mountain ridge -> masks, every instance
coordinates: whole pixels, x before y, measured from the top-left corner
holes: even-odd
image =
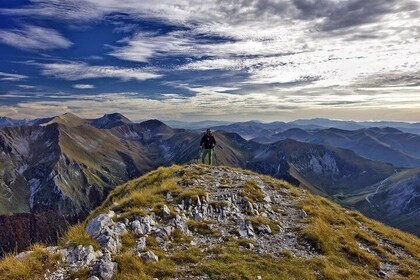
[[[5,162],[0,167],[0,199],[3,203],[0,209],[2,215],[16,214],[16,219],[25,223],[24,228],[33,228],[31,235],[36,237],[27,240],[44,241],[42,231],[45,226],[36,227],[37,233],[33,225],[43,225],[49,220],[61,220],[55,224],[63,228],[67,220],[74,221],[84,217],[92,209],[101,203],[108,193],[116,186],[156,168],[176,163],[181,164],[196,161],[199,157],[200,132],[181,129],[174,129],[157,120],[146,121],[138,124],[126,123],[110,128],[96,128],[89,121],[80,123],[77,118],[79,125],[69,125],[61,121],[42,126],[31,126],[0,128],[0,162]],[[318,144],[305,143],[289,140],[271,144],[262,144],[246,140],[236,133],[216,131],[215,135],[217,139],[215,162],[220,165],[229,165],[249,169],[291,182],[344,203],[348,195],[352,195],[402,170],[391,165],[362,158],[350,151]],[[13,225],[13,215],[0,222],[2,227],[7,225],[7,231],[3,232],[2,247],[12,249],[15,245],[14,233],[20,224]],[[47,221],[38,222],[42,213],[46,213]],[[20,251],[30,243],[21,242]],[[24,220],[18,214],[27,213]],[[54,228],[53,223],[48,226]]]
[[[155,278],[174,279],[361,279],[415,279],[419,277],[420,240],[416,237],[388,227],[367,218],[357,212],[345,209],[332,202],[282,181],[248,171],[229,167],[197,165],[193,164],[160,168],[116,188],[108,197],[101,206],[94,210],[85,221],[72,227],[55,247],[36,246],[30,251],[0,260],[0,279],[48,279],[151,279]]]

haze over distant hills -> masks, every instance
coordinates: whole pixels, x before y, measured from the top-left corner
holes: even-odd
[[[116,186],[158,167],[197,161],[200,153],[199,146],[202,131],[173,128],[158,120],[150,120],[135,124],[119,113],[109,114],[97,119],[84,119],[70,113],[56,117],[22,122],[7,120],[7,127],[0,128],[0,206],[1,246],[4,250],[11,250],[17,242],[22,250],[30,241],[49,240],[54,239],[55,231],[65,228],[66,222],[83,218],[106,198],[107,194]],[[417,166],[417,155],[415,147],[419,145],[419,135],[405,133],[393,128],[372,128],[349,131],[334,129],[293,128],[293,124],[278,122],[268,124],[249,122],[216,127],[216,164],[240,167],[283,179],[332,199],[349,207],[353,207],[374,218],[402,229],[420,235],[420,186],[419,169],[408,169],[403,166]],[[249,131],[249,127],[255,127],[253,134],[266,137],[262,141],[247,140],[239,134]],[[399,200],[397,204],[389,202],[397,194]],[[309,126],[301,122],[300,126]]]
[[[321,128],[337,128],[345,130],[356,130],[364,128],[379,127],[389,127],[396,128],[404,132],[420,134],[420,123],[416,123],[392,121],[357,121],[335,120],[320,118],[316,118],[312,119],[303,119],[287,122],[280,121],[268,122],[262,122],[254,120],[244,122],[222,121],[217,120],[189,121],[166,120],[162,121],[173,128],[196,129],[204,129],[209,128],[220,129],[232,132],[236,127],[251,128],[257,128],[271,130],[283,131],[292,128],[312,129]],[[0,117],[0,127],[11,126],[18,126],[20,125],[42,123],[52,118],[29,120],[17,120],[5,117]],[[242,137],[249,138],[261,136],[254,133],[249,133],[249,135],[241,135]],[[112,114],[106,114],[105,116],[119,115],[117,112]]]

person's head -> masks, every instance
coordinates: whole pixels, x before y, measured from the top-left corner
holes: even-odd
[[[211,133],[211,129],[207,129],[206,133],[208,134],[206,135],[211,135],[212,131]]]

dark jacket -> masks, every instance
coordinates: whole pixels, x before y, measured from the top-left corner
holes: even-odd
[[[200,143],[200,147],[201,146],[205,145],[204,146],[205,149],[211,149],[215,147],[216,143],[216,141],[213,135],[208,136],[210,135],[205,134],[202,138]]]

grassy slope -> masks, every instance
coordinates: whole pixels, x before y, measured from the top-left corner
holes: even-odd
[[[282,181],[266,176],[260,176],[264,181],[280,191],[285,188],[292,189],[291,195],[304,197],[299,206],[308,213],[307,226],[301,230],[301,237],[311,241],[320,253],[319,257],[305,259],[291,256],[288,252],[283,252],[283,257],[275,258],[268,255],[262,255],[240,249],[242,240],[238,239],[228,239],[223,245],[214,245],[205,253],[190,245],[188,237],[177,234],[174,242],[186,244],[186,250],[167,257],[153,239],[147,240],[148,247],[160,256],[160,261],[156,263],[143,262],[128,249],[135,244],[135,236],[128,235],[123,238],[124,247],[121,254],[115,258],[119,265],[119,272],[114,279],[142,279],[182,277],[186,274],[201,275],[205,273],[212,279],[255,279],[259,274],[264,279],[377,279],[380,261],[400,266],[398,273],[393,279],[420,279],[420,240],[416,237],[391,228],[369,219],[356,212],[346,210],[338,205],[318,196],[311,195]],[[178,184],[180,180],[192,180],[197,176],[204,174],[209,170],[204,166],[198,166],[192,171],[183,166],[173,166],[169,168],[160,168],[142,177],[122,185],[113,191],[101,207],[91,213],[90,218],[111,209],[125,213],[120,218],[144,214],[144,207],[159,208],[165,201],[165,195],[169,190],[175,198],[194,197],[202,191],[199,189],[187,192]],[[44,257],[33,260],[35,264],[22,260],[12,262],[10,257],[0,262],[0,279],[41,279],[45,269],[56,265],[53,256]],[[96,245],[84,232],[84,223],[73,227],[60,243],[68,247],[77,244]],[[180,271],[176,265],[188,266],[188,271]],[[359,247],[360,242],[369,248],[370,253]],[[182,177],[173,177],[174,172],[183,172]],[[396,255],[395,248],[399,248],[403,254]],[[78,275],[82,280],[87,275]],[[43,269],[38,269],[41,262]],[[28,269],[29,265],[35,269]]]
[[[344,205],[351,207],[355,207],[359,209],[368,216],[378,220],[383,221],[396,227],[418,234],[420,222],[417,218],[420,214],[412,208],[409,216],[406,212],[403,218],[402,215],[391,214],[387,208],[393,201],[398,194],[404,195],[404,191],[408,190],[404,186],[405,181],[413,180],[412,184],[418,188],[419,181],[414,179],[419,177],[420,172],[420,168],[404,170],[386,179],[386,181],[375,184],[354,195],[345,196],[341,201]],[[372,207],[366,200],[366,195],[372,195],[371,200],[376,207]],[[415,199],[415,195],[419,192],[414,191],[411,197]],[[390,198],[389,193],[394,193],[394,196]]]

